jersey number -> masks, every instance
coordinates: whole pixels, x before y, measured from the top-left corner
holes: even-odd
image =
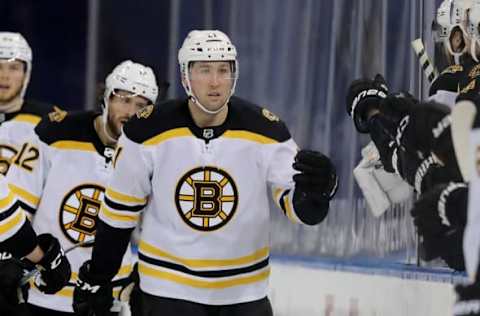
[[[37,148],[33,146],[28,143],[24,143],[19,153],[16,157],[14,161],[14,164],[29,171],[33,171],[33,165],[38,158],[39,156],[39,152]]]

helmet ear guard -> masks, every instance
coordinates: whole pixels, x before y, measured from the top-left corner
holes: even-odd
[[[25,75],[21,92],[19,97],[23,99],[30,80],[32,67],[32,51],[28,43],[24,37],[20,33],[8,32],[0,32],[0,59],[15,60],[23,61],[26,64]]]
[[[235,47],[231,42],[228,36],[224,33],[218,30],[192,30],[186,37],[178,53],[178,57],[183,87],[188,97],[193,100],[195,104],[199,106],[202,111],[211,114],[219,113],[227,104],[230,97],[234,94],[239,71],[237,59],[237,52]],[[209,110],[199,103],[191,88],[190,77],[190,69],[191,63],[196,61],[227,61],[233,63],[232,69],[234,72],[233,82],[229,97],[224,105],[218,109],[214,111]]]

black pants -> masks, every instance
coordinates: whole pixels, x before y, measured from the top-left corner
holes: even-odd
[[[143,316],[273,316],[271,305],[267,297],[257,301],[228,305],[206,305],[178,299],[164,298],[142,293],[142,300]]]

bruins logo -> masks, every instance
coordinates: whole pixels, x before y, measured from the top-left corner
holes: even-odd
[[[103,199],[105,189],[103,187],[93,184],[84,184],[76,187],[69,192],[67,194],[62,201],[59,213],[60,226],[64,234],[71,242],[76,243],[87,241],[94,239],[96,228],[97,217],[100,209],[101,202]]]
[[[238,195],[236,186],[231,176],[219,168],[209,166],[196,168],[187,172],[179,181],[176,188],[175,199],[176,205],[178,212],[185,223],[194,229],[202,231],[213,231],[223,226],[229,222],[235,213],[238,202]]]
[[[65,111],[56,106],[53,107],[54,110],[48,114],[49,120],[52,122],[58,122],[56,123],[63,121],[63,119],[67,116],[68,112]]]
[[[274,114],[268,110],[264,108],[263,110],[262,108],[262,113],[264,117],[265,117],[269,120],[273,122],[273,121],[277,121],[277,122],[279,121],[279,117]]]
[[[153,105],[150,105],[146,106],[136,112],[136,116],[139,118],[143,118],[145,119],[149,117],[153,111]]]

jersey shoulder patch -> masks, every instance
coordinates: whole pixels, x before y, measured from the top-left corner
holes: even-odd
[[[152,105],[145,108],[138,112],[124,125],[123,130],[124,134],[131,140],[137,143],[141,143],[163,132],[173,129],[187,126],[189,117],[187,104],[186,100],[169,100],[154,106]]]
[[[92,141],[92,140],[96,134],[93,125],[94,118],[101,114],[89,111],[73,112],[67,112],[61,110],[52,112],[46,117],[44,117],[36,127],[35,132],[42,141],[49,145],[50,145],[58,141]]]
[[[261,107],[250,102],[237,97],[232,97],[230,101],[230,107],[229,109],[231,117],[231,124],[228,129],[237,130],[244,130],[274,139],[275,141],[282,142],[291,138],[290,132],[284,122],[275,114],[266,108]]]

